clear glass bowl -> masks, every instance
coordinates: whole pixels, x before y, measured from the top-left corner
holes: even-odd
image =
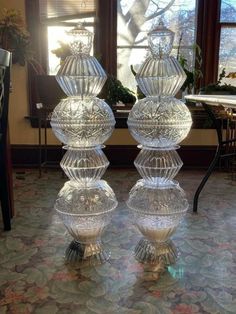
[[[93,36],[94,38],[93,33],[84,27],[83,23],[79,22],[75,27],[67,32],[68,36],[69,34],[70,39],[69,43],[72,55],[73,54],[89,54],[92,46]]]
[[[66,58],[65,62],[59,70],[56,76],[56,78],[63,91],[69,96],[90,97],[95,97],[101,90],[106,81],[107,77],[103,69],[95,57],[89,55],[83,54],[75,54],[77,55],[70,56]]]
[[[60,163],[60,165],[67,176],[71,180],[81,183],[87,184],[97,180],[101,179],[107,168],[109,164],[109,162],[100,147],[94,147],[96,148],[71,149],[67,150]]]
[[[160,185],[164,185],[170,182],[176,176],[183,164],[183,163],[175,149],[179,147],[173,147],[169,149],[161,149],[157,150],[149,147],[142,147],[142,149],[136,158],[134,163],[139,173],[144,179],[148,180],[151,184]]]
[[[177,182],[171,180],[162,186],[157,186],[142,179],[137,182],[135,186],[131,189],[127,203],[127,204],[130,209],[135,224],[143,235],[150,241],[164,242],[171,236],[187,211],[188,207],[188,202],[184,191],[179,186]]]
[[[59,193],[55,204],[55,208],[68,231],[77,242],[82,243],[91,243],[96,242],[97,238],[100,238],[103,229],[110,221],[112,213],[117,205],[117,201],[114,192],[104,180],[100,180],[86,185],[71,181],[66,182]]]
[[[96,98],[88,98],[82,99],[75,97],[69,97],[62,100],[55,108],[51,117],[51,125],[54,133],[59,140],[59,141],[72,147],[88,147],[100,145],[106,141],[111,136],[115,123],[114,115],[110,107],[103,100]]]
[[[170,57],[163,59],[157,59],[151,56],[142,64],[136,76],[136,80],[141,91],[147,96],[156,96],[160,95],[165,96],[174,96],[179,90],[185,81],[186,75],[182,68],[178,62],[174,57]]]
[[[157,147],[170,147],[179,144],[189,133],[192,123],[191,115],[189,110],[183,102],[172,97],[160,97],[147,97],[138,101],[133,107],[128,118],[128,126],[131,134],[135,140],[145,146]]]
[[[160,21],[159,24],[148,33],[148,43],[151,51],[153,55],[159,58],[164,58],[169,55],[173,47],[174,33],[170,30],[165,27],[162,21]]]

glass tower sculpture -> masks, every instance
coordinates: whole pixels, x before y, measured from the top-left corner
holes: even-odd
[[[135,256],[138,261],[150,265],[156,270],[162,270],[176,261],[177,251],[173,243],[169,238],[173,234],[188,208],[188,203],[184,192],[174,178],[182,166],[182,162],[176,150],[179,144],[187,135],[191,127],[192,121],[190,112],[184,103],[174,97],[186,79],[186,75],[176,59],[169,55],[172,49],[174,33],[168,29],[160,22],[158,26],[148,33],[148,41],[151,54],[141,66],[136,75],[136,80],[139,87],[146,97],[138,101],[133,107],[128,118],[128,126],[131,134],[140,144],[141,150],[134,163],[142,179],[131,189],[127,203],[135,224],[144,237],[140,240],[135,249]]]
[[[110,222],[112,212],[117,207],[117,201],[113,191],[105,181],[101,179],[109,163],[102,150],[102,145],[110,136],[116,123],[111,109],[104,101],[96,97],[102,88],[106,80],[106,74],[95,57],[90,56],[93,34],[80,24],[68,33],[72,38],[70,45],[72,55],[66,58],[65,62],[58,71],[56,78],[60,86],[68,97],[61,100],[52,113],[51,124],[53,131],[58,139],[65,144],[66,152],[60,164],[63,170],[69,179],[60,191],[55,204],[55,208],[69,233],[74,239],[66,250],[66,259],[70,262],[84,262],[88,264],[94,264],[106,261],[110,256],[104,249],[101,242],[101,235],[105,226]]]

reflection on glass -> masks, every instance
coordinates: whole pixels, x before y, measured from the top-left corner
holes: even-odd
[[[122,81],[123,84],[133,90],[135,90],[136,86],[134,78],[130,70],[130,65],[134,65],[135,72],[147,57],[147,32],[156,24],[161,16],[166,26],[175,32],[174,49],[178,46],[182,37],[181,44],[180,55],[184,54],[185,58],[187,55],[188,64],[192,64],[193,54],[185,52],[192,50],[191,48],[195,41],[195,13],[196,1],[184,0],[177,0],[173,1],[169,0],[151,1],[140,1],[118,0],[118,28],[117,39],[118,71],[118,79]]]
[[[236,22],[236,0],[222,0],[221,3],[221,12],[220,21],[223,22]]]
[[[110,222],[113,211],[117,205],[115,194],[106,182],[101,179],[109,163],[102,151],[102,145],[112,133],[115,121],[111,108],[102,100],[96,97],[100,92],[106,80],[106,74],[97,60],[89,54],[93,34],[80,24],[67,34],[71,37],[70,46],[72,55],[67,56],[56,77],[59,84],[68,97],[64,99],[55,107],[51,117],[51,124],[53,132],[60,141],[66,145],[66,152],[60,164],[69,179],[59,193],[55,204],[55,208],[73,240],[66,251],[66,261],[74,263],[89,265],[96,265],[104,262],[109,258],[110,254],[104,250],[101,241],[101,235],[105,226]]]
[[[135,258],[145,265],[145,269],[158,273],[163,272],[170,265],[175,263],[178,253],[174,245],[170,240],[188,208],[188,203],[185,193],[174,179],[181,167],[182,162],[176,151],[177,145],[187,136],[192,124],[191,114],[187,106],[182,101],[177,100],[174,96],[181,86],[186,77],[183,69],[174,58],[169,56],[172,46],[174,33],[165,27],[161,20],[148,34],[148,38],[151,54],[142,65],[136,75],[136,82],[146,97],[135,103],[128,116],[128,126],[131,134],[140,145],[141,151],[135,160],[136,167],[142,177],[130,191],[127,203],[134,223],[143,236],[135,248]]]
[[[54,50],[60,47],[60,42],[68,44],[69,40],[68,34],[66,33],[74,27],[66,26],[49,26],[47,27],[48,39],[48,74],[51,75],[56,75],[59,69],[61,60],[56,55],[52,53],[52,50]],[[79,22],[78,18],[73,20],[66,21],[64,22],[73,23],[77,23]],[[94,27],[85,27],[89,30],[93,33],[94,33]],[[90,18],[86,19],[86,22],[93,22],[94,20],[93,18]],[[93,55],[93,49],[90,54]]]
[[[226,28],[226,27],[221,29],[220,49],[219,54],[219,68],[218,73],[220,74],[221,73],[223,68],[225,68],[226,74],[227,75],[231,72],[236,72],[236,29],[234,28]],[[236,87],[236,80],[234,79],[233,79],[226,78],[222,80],[222,83],[226,83],[228,84],[235,85]]]

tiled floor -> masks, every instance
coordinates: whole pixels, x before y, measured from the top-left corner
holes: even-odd
[[[19,314],[24,313],[49,314],[86,313],[124,313],[131,314],[146,313],[174,314],[217,313],[236,313],[236,201],[236,181],[232,182],[226,173],[214,173],[200,197],[198,216],[189,211],[173,238],[181,254],[176,266],[170,267],[168,272],[158,279],[156,274],[144,271],[142,266],[133,258],[132,251],[140,236],[128,217],[125,202],[129,190],[138,178],[136,170],[107,170],[106,178],[116,193],[119,201],[119,207],[104,235],[105,246],[111,250],[112,256],[110,261],[102,266],[77,270],[64,264],[63,256],[65,249],[70,241],[70,237],[54,211],[53,206],[56,195],[65,180],[59,171],[50,171],[38,179],[37,170],[29,170],[15,175],[14,185],[16,216],[13,221],[12,232],[0,232],[0,314],[7,313]],[[202,176],[201,172],[182,171],[178,176],[181,186],[186,190],[190,203],[197,185]]]

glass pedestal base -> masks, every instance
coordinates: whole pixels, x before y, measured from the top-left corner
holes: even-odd
[[[70,244],[66,250],[65,255],[66,262],[74,264],[88,265],[97,265],[105,263],[110,257],[110,252],[105,251],[101,242],[89,243],[81,243],[74,240],[70,243]]]
[[[145,238],[144,238],[140,240],[135,249],[135,258],[140,262],[144,264],[148,264],[154,266],[160,266],[160,269],[165,268],[170,265],[175,263],[177,259],[178,255],[177,249],[171,240],[169,240],[165,242],[151,242]]]

